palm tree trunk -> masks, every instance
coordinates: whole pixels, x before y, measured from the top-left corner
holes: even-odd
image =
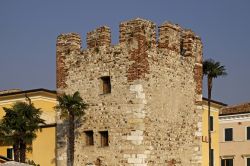
[[[26,155],[26,144],[22,139],[20,142],[20,162],[25,163]]]
[[[210,124],[211,126],[210,122],[211,108],[210,110],[211,104],[211,100],[212,84],[212,78],[208,77],[208,148],[209,162],[209,166],[213,166],[211,155],[211,129]]]
[[[75,138],[74,131],[75,127],[74,120],[74,114],[71,112],[70,111],[69,117],[69,121],[68,136],[68,156],[67,154],[68,158],[66,159],[68,159],[67,164],[68,162],[68,166],[73,166],[74,164],[74,146]]]
[[[14,161],[19,162],[20,160],[20,156],[19,145],[19,141],[16,141],[13,146],[14,154]]]

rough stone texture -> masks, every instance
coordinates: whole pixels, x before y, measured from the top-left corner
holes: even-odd
[[[78,35],[70,33],[58,36],[57,47],[57,92],[73,93],[79,91],[84,100],[89,104],[85,117],[77,123],[77,133],[75,157],[75,165],[90,165],[153,166],[157,165],[178,166],[201,166],[201,133],[202,97],[201,93],[202,87],[202,47],[201,40],[191,30],[185,30],[175,24],[165,23],[159,27],[158,43],[156,36],[156,26],[153,22],[141,19],[135,19],[120,23],[120,41],[118,45],[110,46],[110,31],[108,27],[99,28],[87,34],[87,48],[80,51],[81,43]],[[58,118],[57,125],[57,164],[61,166],[66,165],[65,135],[65,123]],[[112,89],[110,94],[102,94],[101,76],[110,76]],[[109,137],[109,147],[100,147],[100,136],[99,131],[108,131]],[[93,130],[94,134],[94,146],[86,146],[84,131]]]
[[[66,88],[66,78],[68,75],[68,69],[70,64],[65,63],[66,57],[73,54],[74,55],[80,54],[81,42],[81,38],[79,34],[74,33],[70,33],[68,34],[63,34],[59,35],[57,39],[56,50],[56,64],[57,82],[56,80],[57,87],[64,88]]]

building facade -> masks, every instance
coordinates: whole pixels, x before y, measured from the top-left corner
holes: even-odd
[[[211,143],[212,155],[211,155],[213,163],[213,166],[220,166],[219,141],[219,131],[220,133],[219,126],[219,115],[220,109],[221,109],[226,106],[226,104],[216,101],[212,100],[210,109],[211,111],[210,121],[211,127]],[[208,148],[208,100],[207,98],[203,98],[203,104],[202,123],[202,166],[208,166],[209,156],[208,157],[209,152]]]
[[[56,139],[55,135],[56,131],[55,116],[56,118],[54,107],[57,103],[56,98],[56,92],[44,89],[35,89],[31,90],[23,91],[19,90],[5,91],[0,92],[0,118],[2,118],[5,114],[3,107],[11,107],[14,103],[19,102],[27,102],[27,95],[36,108],[41,108],[42,113],[41,118],[44,119],[46,124],[41,126],[42,130],[37,132],[37,138],[32,142],[31,146],[33,150],[27,153],[27,159],[32,160],[37,164],[40,164],[40,166],[52,166],[56,165],[55,159],[56,149],[55,145]],[[12,145],[0,145],[0,155],[8,157],[13,159],[13,150]]]
[[[226,107],[222,109],[220,115],[219,119],[220,129],[220,150],[221,166],[250,166],[250,103],[245,103],[243,104],[242,104]]]
[[[104,26],[87,33],[87,49],[81,49],[81,38],[79,34],[71,33],[59,35],[57,39],[57,92],[71,94],[78,90],[82,97],[89,106],[84,117],[77,126],[76,133],[80,133],[75,140],[75,165],[146,166],[164,165],[171,166],[182,166],[186,165],[200,166],[202,162],[202,91],[202,44],[200,38],[190,30],[186,30],[175,24],[165,23],[158,27],[160,36],[156,37],[156,26],[153,22],[142,19],[135,19],[120,23],[119,44],[111,46],[111,33],[109,27]],[[57,165],[66,166],[66,136],[65,129],[67,124],[58,117],[57,122]]]

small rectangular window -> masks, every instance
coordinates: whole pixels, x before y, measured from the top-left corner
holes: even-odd
[[[222,159],[221,162],[221,166],[233,166],[233,159]]]
[[[231,128],[226,128],[225,131],[225,141],[232,141],[233,139],[233,129]]]
[[[110,76],[103,76],[105,77],[101,77],[102,85],[102,93],[104,94],[111,93],[111,83]]]
[[[85,136],[86,140],[86,145],[94,145],[93,132],[94,131],[85,131],[85,134],[86,138]]]
[[[7,148],[7,158],[12,159],[13,159],[13,148]]]
[[[250,166],[250,158],[245,159],[247,160],[247,166]]]
[[[247,134],[247,140],[250,140],[250,127],[247,127],[247,132],[246,130]]]
[[[100,144],[101,142],[101,147],[104,147],[109,145],[108,135],[108,131],[100,131],[100,142],[101,140]]]
[[[214,129],[214,123],[213,120],[214,122],[213,116],[210,116],[210,131],[213,131]]]

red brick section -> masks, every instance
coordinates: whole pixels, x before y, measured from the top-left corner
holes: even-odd
[[[181,43],[181,32],[182,30],[180,26],[167,22],[163,24],[159,27],[159,33],[158,48],[166,48],[173,51],[177,52],[178,54],[180,53]]]
[[[190,57],[188,56],[193,56],[191,57],[195,56],[194,51],[195,40],[195,36],[194,32],[193,32],[190,30],[185,30],[183,34],[183,39],[182,37],[183,41],[182,40],[183,45],[182,43],[183,49],[182,47],[183,52],[183,56]]]
[[[131,50],[129,53],[130,55],[129,60],[133,61],[133,64],[129,67],[127,72],[128,74],[128,81],[133,81],[142,78],[146,77],[145,76],[145,74],[149,72],[149,62],[148,64],[146,49],[147,51],[147,44],[144,36],[139,35],[134,37],[138,40],[138,49]]]
[[[105,46],[109,47],[111,43],[111,33],[110,28],[106,26],[101,26],[103,27],[100,27],[92,31],[87,33],[87,48],[93,48],[101,46]]]
[[[196,64],[194,68],[194,79],[196,82],[196,94],[197,94],[201,95],[202,93],[202,79],[203,71],[201,63],[200,65]]]
[[[65,88],[66,86],[65,79],[67,75],[67,73],[68,73],[66,68],[64,68],[65,66],[65,56],[62,56],[58,55],[56,59],[57,64],[56,67],[56,87],[59,88]]]
[[[130,44],[129,53],[129,60],[133,62],[128,68],[127,71],[127,78],[129,82],[131,82],[135,80],[145,78],[146,73],[150,72],[149,71],[149,66],[147,50],[155,46],[156,42],[155,25],[151,22],[144,20],[140,19],[136,19],[131,21],[122,23],[120,25],[120,42],[129,46]]]
[[[245,103],[237,105],[236,105],[225,107],[222,109],[221,108],[220,115],[238,114],[247,113],[250,113],[250,101],[249,103]]]
[[[174,159],[167,161],[167,166],[173,166],[180,165],[182,163],[179,161],[177,161]]]
[[[203,73],[202,60],[202,46],[201,39],[197,36],[190,30],[185,30],[183,33],[183,39],[182,37],[183,43],[182,47],[181,49],[183,53],[182,54],[183,56],[188,57],[195,57],[194,78],[194,79],[196,82],[196,94],[201,95],[202,93],[202,78]]]
[[[65,63],[67,57],[72,55],[73,54],[77,54],[77,56],[80,52],[81,46],[81,38],[79,34],[75,33],[70,33],[66,34],[63,34],[58,36],[56,46],[56,84],[57,88],[66,88],[67,86],[66,82],[66,78],[68,75],[68,69],[66,64]]]

